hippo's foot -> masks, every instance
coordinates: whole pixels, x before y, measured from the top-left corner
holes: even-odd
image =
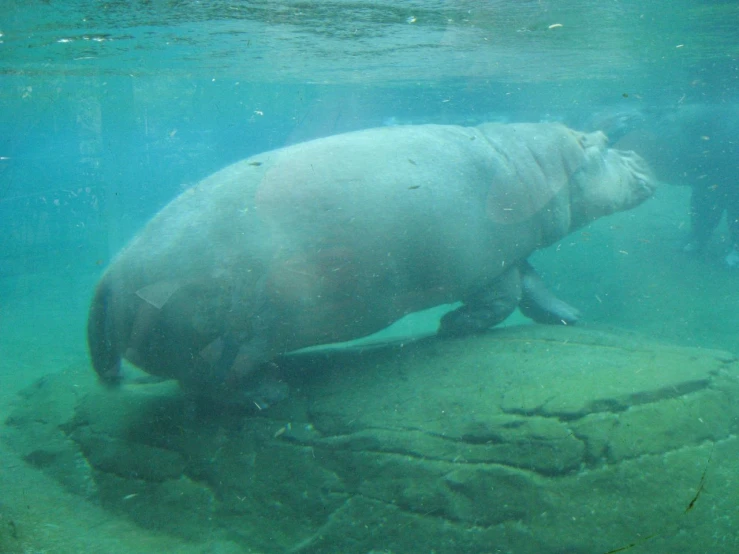
[[[444,336],[459,336],[484,331],[502,322],[514,311],[521,299],[521,279],[518,267],[514,266],[500,276],[490,285],[467,300],[463,306],[444,315],[441,320],[438,334]]]
[[[496,325],[504,320],[511,312],[503,316],[503,312],[498,312],[494,309],[482,310],[465,305],[455,310],[444,315],[441,320],[437,334],[441,336],[463,336],[484,331]]]
[[[539,323],[568,325],[576,323],[580,316],[580,312],[575,308],[555,296],[546,286],[544,282],[528,262],[524,262],[519,266],[522,277],[522,298],[519,308],[524,315]]]
[[[502,322],[518,307],[524,315],[539,323],[568,325],[576,323],[580,316],[580,311],[556,297],[545,285],[541,278],[528,262],[524,260],[501,275],[487,287],[467,300],[464,305],[442,317],[438,333],[444,336],[459,336],[486,330]]]

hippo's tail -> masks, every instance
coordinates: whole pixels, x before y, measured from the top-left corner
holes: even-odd
[[[114,385],[119,383],[121,378],[120,366],[121,356],[120,346],[118,342],[113,301],[113,292],[105,276],[98,285],[89,311],[87,333],[89,353],[93,367],[101,381],[107,384]]]

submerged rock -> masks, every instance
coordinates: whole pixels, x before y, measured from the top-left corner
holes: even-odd
[[[737,510],[732,501],[739,493],[730,469],[739,451],[736,434],[739,411],[739,364],[730,353],[658,345],[635,336],[582,329],[527,325],[456,340],[432,339],[371,349],[334,350],[295,356],[280,361],[292,391],[292,398],[267,410],[226,412],[191,403],[173,382],[128,384],[116,392],[97,387],[86,368],[52,375],[25,391],[5,427],[5,438],[27,462],[45,470],[74,491],[144,525],[199,541],[229,540],[260,552],[483,552],[581,553],[606,552],[646,540],[653,551],[690,551],[679,531],[689,527],[695,544],[715,552],[735,552],[737,541],[729,528]]]

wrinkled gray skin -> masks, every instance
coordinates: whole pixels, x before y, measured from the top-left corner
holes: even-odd
[[[530,254],[599,217],[635,206],[653,194],[653,179],[639,156],[607,148],[603,133],[582,134],[558,124],[487,124],[472,128],[432,125],[387,127],[334,136],[268,152],[231,165],[200,182],[165,207],[114,261],[99,282],[89,314],[88,339],[93,366],[104,383],[119,381],[121,356],[152,374],[178,379],[186,388],[223,402],[270,401],[283,393],[260,377],[275,356],[303,347],[348,340],[376,332],[410,312],[461,300],[465,305],[443,317],[439,332],[449,336],[484,330],[504,320],[516,307],[540,322],[575,322],[578,311],[551,295],[526,260]]]

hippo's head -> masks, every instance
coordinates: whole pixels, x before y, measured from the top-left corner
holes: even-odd
[[[617,212],[633,208],[652,196],[657,186],[657,182],[646,162],[637,153],[607,148],[607,137],[601,131],[585,135],[582,139],[586,154],[584,163],[571,177],[570,186],[571,230],[579,228],[601,217]]]

